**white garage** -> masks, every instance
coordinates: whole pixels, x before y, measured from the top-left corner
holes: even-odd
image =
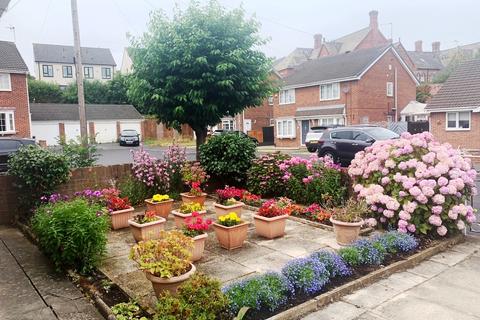
[[[38,141],[44,140],[49,145],[57,145],[61,135],[67,140],[76,139],[80,136],[80,128],[77,104],[31,103],[32,135]],[[111,143],[117,141],[120,131],[126,129],[133,129],[142,135],[142,126],[143,116],[131,105],[95,105],[86,105],[86,109],[88,133],[90,137],[94,136],[97,143]]]

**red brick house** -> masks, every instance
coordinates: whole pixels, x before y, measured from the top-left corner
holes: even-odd
[[[430,112],[430,131],[440,142],[447,142],[458,148],[480,150],[480,59],[474,59],[466,62],[457,67],[438,92],[426,106],[426,110]]]
[[[423,41],[419,40],[415,42],[415,51],[407,51],[401,43],[399,42],[395,44],[395,48],[399,54],[414,73],[420,83],[431,83],[435,75],[444,68],[444,66],[440,58],[440,42],[432,42],[432,51],[423,51],[422,42]]]
[[[16,46],[13,42],[0,41],[0,136],[9,136],[22,137],[26,138],[31,136],[31,126],[29,105],[27,79],[28,69]]]
[[[284,78],[282,90],[274,98],[273,114],[275,125],[275,145],[283,147],[299,147],[304,144],[306,134],[311,126],[319,125],[384,123],[399,120],[401,111],[410,101],[415,100],[417,80],[412,72],[392,45],[373,48],[356,50],[348,53],[334,55],[308,61],[296,67],[291,75]]]

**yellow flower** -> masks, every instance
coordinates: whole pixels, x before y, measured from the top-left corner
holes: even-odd
[[[224,222],[226,220],[226,216],[220,216],[219,219],[219,221]]]
[[[152,200],[154,202],[160,202],[164,201],[169,200],[169,196],[168,195],[164,195],[157,194],[153,195]]]

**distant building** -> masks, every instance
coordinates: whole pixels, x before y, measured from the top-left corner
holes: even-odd
[[[120,71],[122,74],[130,74],[133,70],[133,62],[131,58],[131,51],[134,49],[130,47],[126,47],[123,51],[122,60],[121,64]]]
[[[76,76],[74,58],[75,55],[73,46],[56,45],[46,44],[39,44],[33,43],[35,75],[37,79],[57,84],[62,87],[64,87],[76,81]],[[115,71],[116,64],[109,48],[97,48],[81,47],[81,53],[83,68],[82,72],[85,80],[89,81],[96,80],[104,82],[112,79]]]
[[[6,13],[10,0],[0,0],[0,19],[4,13],[5,11]]]

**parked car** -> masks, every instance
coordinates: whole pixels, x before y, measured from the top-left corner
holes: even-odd
[[[25,145],[35,145],[35,140],[31,139],[13,138],[0,138],[0,172],[3,172],[7,171],[7,164],[9,156],[17,151],[21,147]]]
[[[235,131],[218,129],[212,133],[212,136],[215,136],[223,134],[236,134],[242,136],[247,137],[251,140],[257,145],[259,144],[259,140],[254,137],[252,137],[248,135],[242,131],[238,131],[238,130]]]
[[[335,126],[314,126],[316,127],[311,127],[307,133],[305,140],[305,145],[308,151],[313,153],[317,151],[318,146],[318,142],[321,138],[323,134],[324,131],[330,128],[337,127]]]
[[[400,137],[398,134],[385,128],[374,126],[350,126],[348,127],[341,127],[328,129],[323,133],[322,137],[319,141],[318,154],[321,158],[327,156],[332,158],[334,161],[343,165],[349,165],[356,153],[363,150],[374,143],[375,141],[382,140],[396,139]]]
[[[131,129],[124,129],[126,130],[122,130],[120,134],[119,141],[120,146],[130,145],[133,146],[139,146],[140,142],[140,137],[139,133],[135,130]]]

